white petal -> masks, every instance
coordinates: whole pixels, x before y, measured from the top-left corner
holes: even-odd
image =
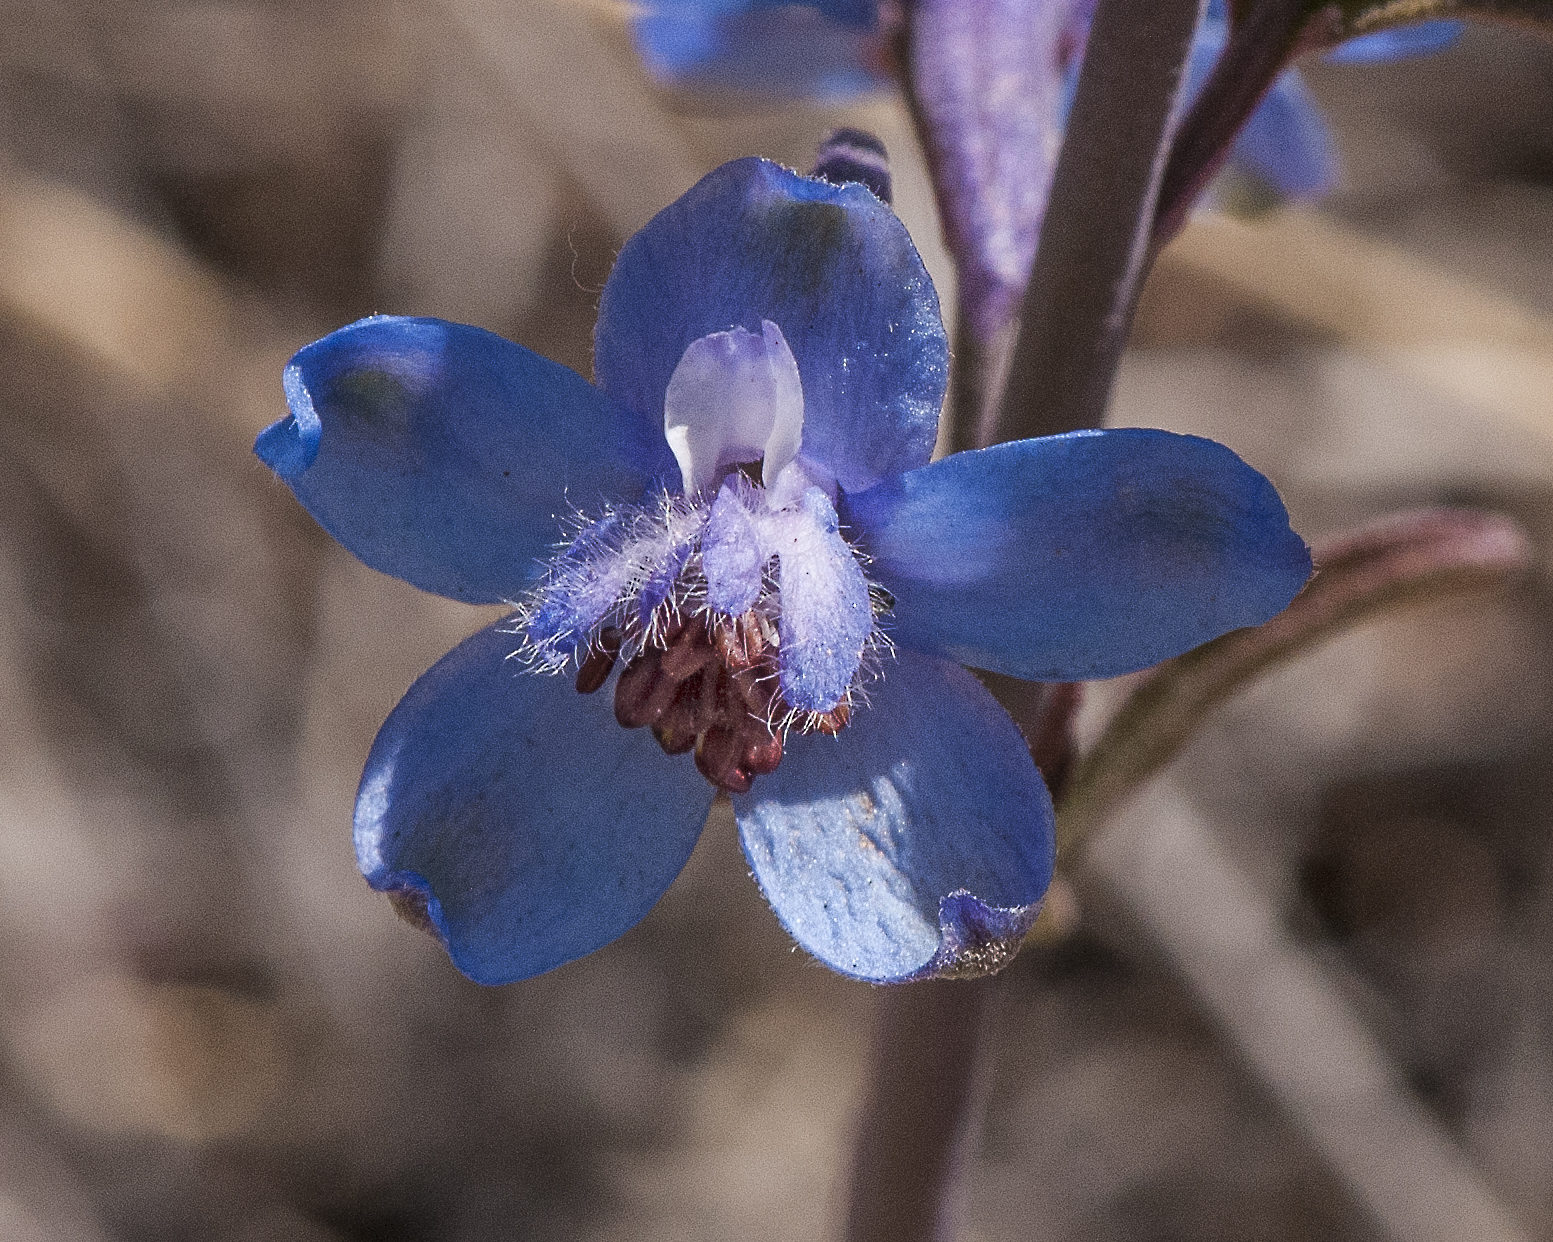
[[[778,325],[771,321],[762,319],[762,329],[776,394],[772,424],[764,446],[762,480],[769,489],[777,476],[798,454],[802,439],[804,403],[801,380],[796,361]]]
[[[686,495],[712,492],[728,467],[763,458],[763,480],[768,483],[797,453],[802,438],[803,394],[796,362],[778,326],[762,320],[762,334],[758,336],[738,327],[699,338],[688,346],[670,379],[665,396],[665,435],[680,467]]]

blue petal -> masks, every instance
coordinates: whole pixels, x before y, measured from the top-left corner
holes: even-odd
[[[1435,20],[1376,32],[1349,40],[1328,53],[1327,59],[1334,62],[1359,64],[1376,63],[1435,53],[1451,47],[1461,36],[1465,23],[1459,20]]]
[[[1338,167],[1334,141],[1298,70],[1290,69],[1281,74],[1238,135],[1228,157],[1229,165],[1260,180],[1283,197],[1319,198],[1336,184]],[[1221,3],[1210,3],[1188,58],[1186,96],[1193,102],[1207,81],[1225,47],[1229,32],[1226,10]]]
[[[611,942],[642,919],[681,870],[703,826],[712,792],[689,761],[664,756],[648,731],[618,728],[609,692],[578,695],[569,678],[526,673],[507,657],[516,643],[500,622],[465,641],[416,682],[379,731],[364,772],[354,815],[358,865],[373,888],[425,899],[426,912],[457,967],[477,983],[498,984],[539,974]]]
[[[1334,140],[1321,113],[1298,71],[1291,69],[1281,74],[1235,140],[1229,159],[1230,165],[1252,174],[1287,198],[1314,198],[1329,192],[1337,182],[1338,164]]]
[[[871,573],[895,598],[895,616],[884,626],[894,641],[1016,677],[1057,681],[1106,678],[1150,666],[1235,628],[1259,624],[1284,609],[1309,576],[1312,561],[1272,485],[1227,448],[1208,440],[1153,430],[1082,431],[957,454],[847,500],[842,516],[874,558]]]
[[[596,523],[585,526],[563,552],[548,563],[543,584],[525,621],[524,632],[532,647],[546,653],[544,663],[550,668],[562,668],[583,644],[587,643],[595,627],[628,591],[638,563],[622,550],[629,541],[630,522],[618,513],[609,513]]]
[[[665,84],[691,89],[749,94],[771,99],[845,99],[889,85],[883,42],[870,4],[770,5],[687,3],[656,3],[632,22],[632,34],[639,55],[653,76]]]
[[[846,488],[857,490],[929,460],[946,383],[947,347],[936,294],[905,229],[891,211],[858,183],[836,186],[803,177],[764,160],[746,159],[721,166],[657,216],[624,247],[602,294],[595,349],[598,384],[641,418],[642,434],[663,435],[664,395],[671,375],[692,340],[737,326],[759,334],[763,318],[778,325],[798,363],[805,403],[802,455],[828,470]]]
[[[685,539],[669,539],[663,553],[646,575],[639,592],[637,602],[638,623],[645,629],[649,627],[652,614],[669,597],[689,562],[696,546],[692,534]]]
[[[429,591],[477,604],[515,599],[536,575],[539,562],[560,535],[558,517],[611,499],[634,500],[654,476],[678,477],[661,432],[651,440],[606,397],[570,370],[480,329],[437,320],[376,316],[353,323],[298,351],[283,377],[291,413],[259,434],[254,451],[285,481],[324,528],[363,562]]]
[[[1036,916],[1055,860],[1051,801],[1016,726],[975,678],[957,666],[903,650],[871,692],[871,702],[837,738],[816,734],[792,737],[780,767],[733,800],[747,860],[782,923],[806,950],[840,973],[880,982],[996,969],[1011,956]]]
[[[957,259],[959,307],[974,338],[988,343],[1015,318],[1031,269],[1065,122],[1072,105],[1067,83],[1077,84],[1078,57],[1069,74],[1062,59],[1076,22],[1075,5],[1001,0],[920,0],[912,6],[913,61],[910,76],[915,108],[920,113],[947,242]]]

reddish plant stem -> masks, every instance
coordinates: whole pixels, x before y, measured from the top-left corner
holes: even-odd
[[[1013,350],[1010,374],[999,403],[985,389],[1001,366],[992,356],[956,360],[975,369],[957,385],[961,439],[984,443],[1100,425],[1144,271],[1184,65],[1202,0],[1100,0]],[[949,1242],[958,1233],[963,1161],[981,1118],[987,1062],[984,1054],[997,983],[984,978],[905,985],[879,993],[871,1066],[855,1149],[846,1237],[849,1242]],[[1070,726],[1079,693],[1069,686],[1018,685],[1010,679],[987,679],[1024,730],[1043,775],[1061,784],[1071,763]],[[997,421],[981,415],[995,407]]]
[[[1003,440],[1052,434],[1101,425],[1149,258],[1159,193],[1173,134],[1183,72],[1199,16],[1199,0],[1099,0],[1041,231],[1032,273],[1024,295],[1008,379],[992,440]]]
[[[984,1112],[990,1065],[987,1048],[999,1008],[999,979],[990,976],[967,980],[940,980],[881,989],[877,995],[871,1065],[855,1146],[845,1238],[850,1242],[950,1242],[963,1231],[963,1170]],[[1033,755],[1057,798],[1072,766],[1071,721],[1080,699],[1078,685],[1030,683],[983,674],[1026,731]]]
[[[989,1014],[994,1008],[995,977],[967,980],[939,980],[885,989],[878,995],[871,1060],[873,1069],[854,1153],[850,1206],[845,1235],[848,1242],[947,1242],[956,1235],[963,1206],[958,1193],[959,1171],[981,1110],[976,1105]]]

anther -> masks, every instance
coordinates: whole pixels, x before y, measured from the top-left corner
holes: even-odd
[[[716,629],[715,644],[720,657],[730,670],[749,669],[760,663],[769,644],[766,636],[767,628],[757,614],[749,612],[721,624]]]
[[[664,671],[677,682],[689,678],[717,658],[704,625],[687,623],[675,636],[662,654],[661,661]]]
[[[652,734],[666,755],[676,755],[688,752],[696,746],[697,734],[677,713],[672,712],[652,728]]]
[[[699,733],[725,722],[730,707],[726,672],[720,664],[714,664],[703,672],[697,674],[693,691],[695,698],[688,699],[689,717],[694,730]],[[691,688],[687,682],[687,692]]]
[[[739,767],[753,776],[768,774],[775,771],[780,764],[783,754],[783,743],[780,735],[774,733],[762,722],[756,722],[759,731],[745,734],[742,754]]]
[[[772,717],[776,706],[777,686],[775,675],[759,674],[750,669],[736,669],[730,675],[731,683],[750,715],[764,719]]]
[[[850,708],[847,702],[842,702],[830,711],[816,716],[811,723],[813,729],[831,736],[839,733],[848,723],[850,716]]]
[[[617,721],[624,728],[637,728],[656,723],[672,703],[678,689],[678,683],[664,673],[661,667],[661,651],[649,650],[640,653],[631,660],[616,683],[614,710]]]
[[[575,683],[578,693],[592,694],[603,686],[615,664],[622,644],[622,633],[617,627],[610,626],[602,629],[591,645],[588,653],[578,670]]]
[[[736,793],[747,792],[752,786],[753,776],[739,767],[743,754],[742,738],[738,729],[720,726],[704,733],[698,739],[695,751],[695,766],[707,780],[719,788]]]

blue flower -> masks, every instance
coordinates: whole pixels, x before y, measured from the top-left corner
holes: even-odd
[[[1015,319],[1028,279],[1094,9],[1094,0],[914,0],[909,60],[915,109],[937,192],[945,238],[959,268],[959,326],[972,341],[991,342]],[[637,9],[631,30],[643,61],[658,80],[677,87],[771,98],[836,98],[885,87],[891,82],[890,32],[877,0],[653,0]],[[1318,198],[1337,182],[1336,144],[1297,70],[1281,74],[1235,141],[1228,157],[1229,168],[1280,198]],[[1351,41],[1340,52],[1377,58],[1434,49],[1455,36],[1455,23],[1431,23]],[[1224,48],[1229,23],[1221,0],[1213,0],[1188,63],[1188,93],[1199,92]]]
[[[1326,195],[1337,183],[1339,166],[1334,139],[1299,70],[1291,67],[1281,73],[1236,137],[1226,163],[1230,170],[1252,177],[1281,198],[1312,199]],[[1210,0],[1187,64],[1187,97],[1190,102],[1202,90],[1229,38],[1229,20],[1224,0]]]
[[[632,37],[643,62],[658,81],[704,91],[752,93],[775,99],[845,99],[888,84],[888,55],[875,0],[820,0],[816,3],[792,3],[787,0],[658,0],[641,8],[632,23]]]
[[[541,973],[612,941],[645,915],[687,861],[717,787],[730,791],[747,860],[781,920],[805,949],[841,973],[883,982],[996,968],[1012,952],[1036,914],[1053,865],[1052,805],[1017,727],[961,663],[1025,678],[1071,680],[1124,674],[1280,611],[1308,577],[1310,560],[1271,484],[1219,444],[1155,430],[1098,431],[1008,444],[931,462],[948,353],[935,292],[901,223],[861,184],[831,185],[752,158],[718,168],[627,242],[601,296],[593,383],[489,332],[438,320],[371,316],[301,349],[284,372],[291,414],[260,433],[255,449],[329,532],[367,564],[455,600],[517,603],[514,616],[467,639],[414,684],[383,726],[368,757],[354,816],[358,862],[369,883],[421,917],[471,979],[494,984]]]
[[[1259,180],[1282,198],[1319,199],[1337,184],[1339,166],[1334,139],[1299,70],[1292,67],[1281,73],[1235,140],[1228,162],[1229,167]],[[1328,59],[1343,63],[1376,63],[1436,52],[1452,45],[1461,34],[1461,21],[1441,20],[1381,31],[1349,40],[1328,53]],[[1229,23],[1225,0],[1211,0],[1188,62],[1188,95],[1193,98],[1207,80],[1228,39]]]
[[[1466,23],[1458,19],[1441,19],[1381,30],[1345,41],[1326,55],[1332,62],[1361,64],[1378,63],[1435,53],[1452,47],[1462,35]]]

